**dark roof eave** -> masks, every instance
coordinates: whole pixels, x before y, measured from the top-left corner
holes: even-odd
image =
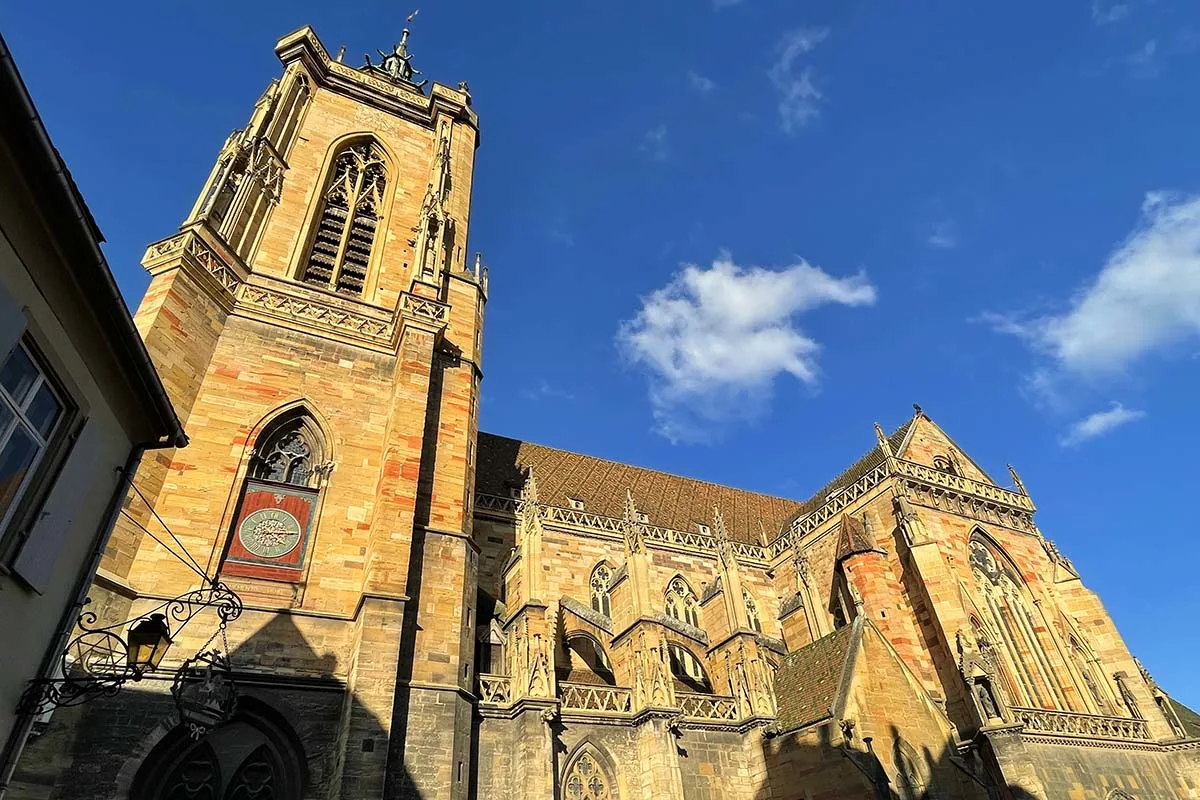
[[[102,235],[58,152],[53,145],[4,39],[0,35],[0,106],[9,109],[7,126],[28,170],[42,173],[43,180],[31,181],[31,185],[48,207],[58,212],[44,215],[57,240],[66,248],[81,250],[87,259],[65,258],[65,264],[85,294],[104,306],[103,312],[95,315],[98,322],[111,334],[110,343],[122,360],[132,365],[128,376],[137,395],[146,399],[159,439],[138,444],[181,447],[187,444],[187,437],[126,305],[100,247]]]

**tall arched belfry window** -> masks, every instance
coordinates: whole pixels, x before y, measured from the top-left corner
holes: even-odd
[[[222,570],[227,573],[298,583],[302,578],[307,545],[314,523],[320,495],[320,486],[330,467],[325,438],[315,420],[301,408],[283,414],[265,426],[256,439],[244,481],[239,509],[231,532]]]
[[[301,278],[304,282],[354,296],[362,296],[370,260],[383,210],[387,177],[384,152],[374,140],[365,139],[352,142],[341,149],[335,157],[328,184],[321,199],[309,251],[303,263]]]
[[[983,600],[982,609],[989,618],[992,644],[1001,649],[1001,656],[1015,677],[1023,697],[1016,698],[1016,703],[1051,709],[1065,708],[1065,702],[1037,633],[1037,624],[1026,595],[1024,583],[1007,557],[990,541],[977,533],[970,538],[970,563],[975,584]]]

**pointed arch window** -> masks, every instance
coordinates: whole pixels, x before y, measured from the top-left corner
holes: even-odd
[[[240,504],[227,544],[222,570],[227,573],[297,583],[302,578],[308,542],[319,504],[321,484],[331,468],[326,440],[315,420],[301,407],[281,415],[264,427],[256,439],[242,488]]]
[[[666,611],[671,617],[694,627],[699,627],[698,610],[699,606],[698,599],[688,583],[681,576],[677,576],[669,582],[666,592]]]
[[[382,213],[388,177],[384,152],[374,140],[368,139],[349,143],[335,156],[330,178],[321,201],[308,253],[303,264],[301,278],[306,283],[354,296],[362,295]]]
[[[1026,588],[1009,559],[988,539],[976,532],[970,538],[970,564],[976,588],[982,596],[984,613],[990,618],[985,628],[995,634],[989,638],[1002,651],[1000,656],[1016,679],[1021,697],[1015,698],[1019,703],[1050,709],[1066,708],[1058,683],[1051,677],[1053,673],[1037,633],[1037,625],[1026,597]]]
[[[743,599],[747,614],[748,620],[753,630],[759,633],[763,632],[761,619],[756,602],[748,591],[743,587]]]
[[[324,461],[324,449],[323,438],[310,416],[303,414],[296,414],[272,424],[260,436],[251,463],[250,476],[255,479],[282,483],[304,487],[314,487],[319,474],[319,468]]]
[[[565,795],[568,800],[612,800],[615,796],[612,788],[613,782],[594,755],[586,750],[578,755],[567,772],[563,785],[565,789]]]
[[[591,605],[593,609],[611,618],[611,609],[610,590],[613,574],[611,567],[605,562],[600,562],[592,571],[590,582]]]

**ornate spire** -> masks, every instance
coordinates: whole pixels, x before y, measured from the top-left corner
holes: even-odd
[[[401,39],[393,48],[392,52],[386,53],[380,49],[376,51],[383,61],[378,65],[374,65],[369,54],[365,55],[365,63],[362,69],[371,72],[384,75],[394,82],[407,84],[419,90],[423,88],[428,80],[415,81],[414,77],[422,73],[411,65],[412,56],[408,51],[407,45],[410,30],[407,24],[402,31]],[[408,16],[406,23],[411,23],[420,11],[418,9]]]
[[[1015,486],[1020,494],[1027,496],[1029,495],[1020,477],[1012,465],[1008,463],[1007,467]]]

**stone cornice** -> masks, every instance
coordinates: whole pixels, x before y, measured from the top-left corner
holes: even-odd
[[[279,324],[340,343],[360,346],[394,356],[404,330],[409,327],[436,334],[449,325],[450,306],[437,300],[403,292],[395,310],[284,278],[250,271],[203,222],[148,247],[142,263],[152,276],[179,266],[201,285],[228,313],[270,324]]]
[[[768,557],[775,558],[783,555],[806,536],[817,530],[893,476],[899,477],[909,491],[912,502],[932,507],[943,508],[935,503],[956,502],[967,513],[1026,532],[1036,532],[1032,517],[1037,508],[1027,495],[999,487],[994,484],[944,472],[933,467],[902,459],[890,459],[882,462],[851,483],[834,493],[821,505],[809,513],[795,520],[790,527],[770,543],[766,549]]]
[[[478,130],[478,117],[469,106],[470,98],[465,92],[437,83],[431,84],[429,96],[414,86],[388,81],[331,59],[323,45],[311,27],[306,26],[280,39],[274,51],[285,66],[296,61],[300,62],[318,86],[432,129],[439,114],[447,114]]]

